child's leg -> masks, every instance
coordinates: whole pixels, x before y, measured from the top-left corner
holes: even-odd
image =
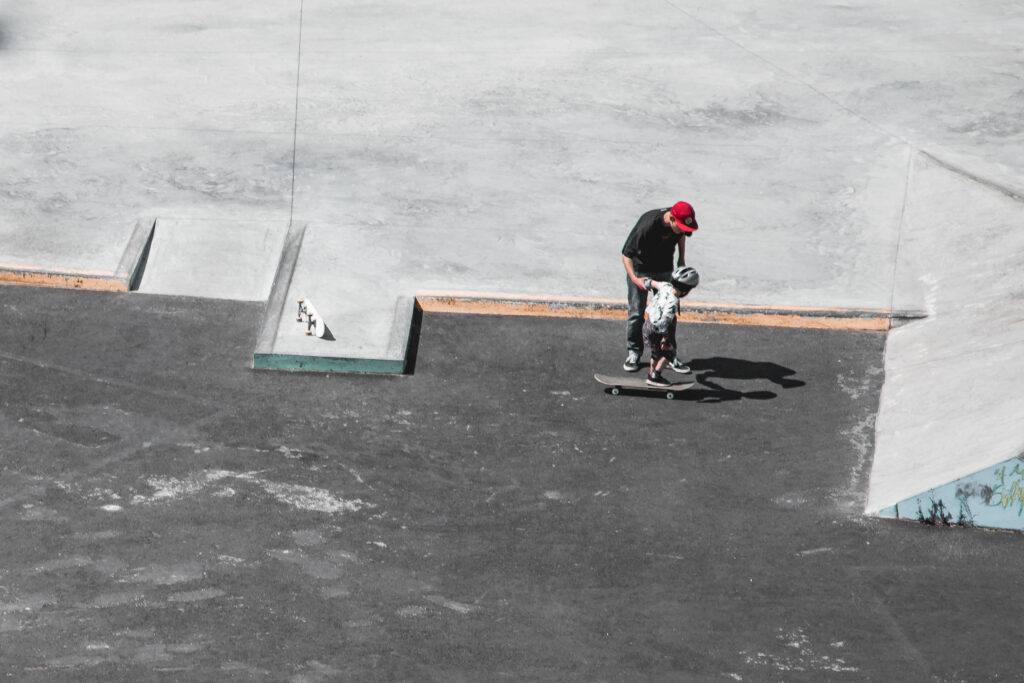
[[[662,336],[652,338],[652,343],[650,365],[650,376],[659,376],[666,366],[668,359],[664,351],[666,339]]]
[[[651,354],[650,362],[651,372],[653,372],[654,365],[658,352],[658,341],[652,327],[651,322],[644,320],[642,327],[642,333],[643,345]]]

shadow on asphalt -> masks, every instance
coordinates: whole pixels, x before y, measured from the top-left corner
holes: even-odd
[[[689,364],[696,378],[697,383],[706,389],[695,389],[684,393],[679,397],[685,400],[701,402],[714,402],[733,401],[745,399],[754,400],[769,400],[777,397],[776,393],[764,390],[744,391],[734,388],[727,388],[716,382],[717,379],[735,381],[769,381],[784,389],[790,389],[805,386],[806,382],[790,377],[796,374],[795,370],[771,362],[751,361],[733,358],[714,357],[703,359],[693,359]]]
[[[694,359],[689,364],[695,375],[699,375],[698,381],[702,383],[711,378],[719,378],[737,380],[768,380],[786,389],[804,386],[806,382],[789,377],[796,374],[795,370],[770,362],[758,362],[732,358],[715,357],[704,359]]]
[[[413,309],[413,314],[406,351],[406,366],[403,374],[410,375],[415,374],[416,364],[420,342],[420,338],[423,325],[423,311],[417,302]]]
[[[745,391],[740,388],[728,388],[715,381],[720,380],[757,382],[770,381],[784,390],[806,386],[806,382],[792,377],[797,371],[775,363],[751,361],[733,358],[714,357],[692,360],[689,364],[698,386],[681,392],[676,395],[676,400],[694,402],[713,403],[746,399],[751,400],[769,400],[779,397],[774,391],[758,390]],[[661,394],[658,390],[637,389],[629,392],[636,395]]]

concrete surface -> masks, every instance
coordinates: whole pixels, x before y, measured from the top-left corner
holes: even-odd
[[[1000,181],[1020,185],[1021,131],[1017,121],[1023,14],[1018,5],[907,3],[824,7],[802,2],[776,3],[769,8],[742,3],[721,9],[678,2],[564,3],[553,16],[545,3],[416,3],[377,3],[371,8],[308,1],[304,13],[295,211],[311,224],[304,273],[329,295],[331,318],[364,321],[373,302],[424,289],[621,298],[620,264],[613,257],[639,212],[684,196],[696,204],[704,228],[691,245],[691,260],[704,275],[700,297],[710,302],[893,309],[899,228],[911,161],[921,149]],[[309,343],[304,351],[319,354],[323,346]]]
[[[174,2],[143,0],[126,9],[123,4],[104,0],[61,3],[32,1],[0,4],[0,87],[4,101],[0,118],[0,263],[32,264],[60,270],[112,271],[138,218],[263,221],[277,221],[283,235],[289,221],[299,9],[295,3],[263,7],[244,2]]]
[[[124,245],[119,259],[106,264],[109,268],[100,270],[68,269],[38,264],[24,264],[10,263],[0,264],[0,282],[33,286],[48,286],[96,291],[111,291],[126,292],[138,289],[145,272],[145,267],[153,242],[156,220],[150,216],[137,220]]]
[[[139,681],[599,680],[728,681],[1020,681],[1024,609],[1019,563],[1022,535],[926,527],[862,516],[883,362],[883,334],[693,325],[680,332],[700,385],[686,400],[609,395],[589,375],[620,364],[616,322],[425,315],[413,374],[401,378],[252,372],[248,366],[260,305],[137,294],[121,295],[0,287],[0,370],[6,389],[0,399],[0,509],[5,551],[0,562],[0,671],[11,680]]]
[[[311,225],[297,273],[312,281],[301,290],[323,290],[329,319],[353,321],[376,338],[368,309],[389,310],[394,297],[429,290],[624,298],[621,265],[616,257],[626,234],[641,212],[685,196],[696,204],[704,229],[692,243],[691,258],[704,275],[700,299],[738,303],[889,308],[891,274],[907,158],[906,148],[667,2],[623,5],[571,3],[552,16],[545,3],[418,3],[414,12],[401,4],[378,4],[354,15],[346,6],[313,2],[305,4],[296,177],[295,215]],[[310,340],[300,351],[317,355],[325,347]]]
[[[156,294],[172,294],[246,301],[267,301],[273,282],[274,266],[279,261],[286,234],[280,221],[222,221],[162,219],[157,221],[152,244],[137,291]]]
[[[1021,132],[1017,120],[1023,12],[1015,3],[866,3],[855,7],[796,2],[718,7],[648,0],[622,5],[582,0],[562,4],[555,15],[544,2],[332,3],[302,0],[271,9],[244,3],[143,2],[128,13],[106,0],[94,0],[68,8],[38,1],[4,5],[1,84],[11,96],[0,117],[5,179],[0,262],[35,263],[65,269],[106,267],[140,213],[168,220],[277,221],[283,234],[292,218],[311,225],[299,275],[310,281],[303,294],[323,302],[326,317],[367,328],[364,340],[389,319],[395,297],[423,289],[622,298],[617,250],[639,213],[684,196],[697,206],[704,228],[691,247],[691,260],[704,274],[701,298],[716,303],[891,309],[898,229],[910,161],[920,149],[1009,186],[1021,187]],[[281,352],[338,353],[292,345],[283,334]]]
[[[924,511],[938,499],[958,517],[962,499],[969,498],[967,518],[986,518],[985,525],[1018,529],[1024,528],[1019,505],[1012,504],[1008,485],[1000,496],[996,473],[1005,462],[1011,471],[1024,453],[1021,417],[1024,413],[1024,319],[1020,305],[1024,292],[1024,238],[1019,231],[1023,201],[950,171],[923,157],[916,161],[903,224],[900,268],[919,275],[913,285],[926,302],[928,318],[893,330],[887,340],[886,381],[881,400],[868,511],[875,512],[898,505],[909,516],[917,515],[918,498]],[[931,491],[978,472],[970,487],[952,485],[943,497]]]

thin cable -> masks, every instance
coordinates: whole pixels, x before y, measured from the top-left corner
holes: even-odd
[[[295,192],[297,157],[297,141],[299,106],[299,96],[301,69],[302,41],[304,0],[300,0],[299,29],[297,58],[295,96],[295,106],[293,136],[293,151],[291,176],[290,206],[288,227],[291,228],[293,222],[295,202]]]

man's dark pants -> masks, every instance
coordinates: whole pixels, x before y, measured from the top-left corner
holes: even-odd
[[[627,276],[627,285],[629,310],[627,320],[627,350],[636,352],[642,358],[644,348],[642,330],[644,319],[644,312],[646,307],[648,291],[635,285]],[[668,282],[671,278],[671,272],[636,272],[637,277],[642,280],[646,277],[656,281]],[[669,337],[675,349],[676,332],[674,323],[669,330]]]

